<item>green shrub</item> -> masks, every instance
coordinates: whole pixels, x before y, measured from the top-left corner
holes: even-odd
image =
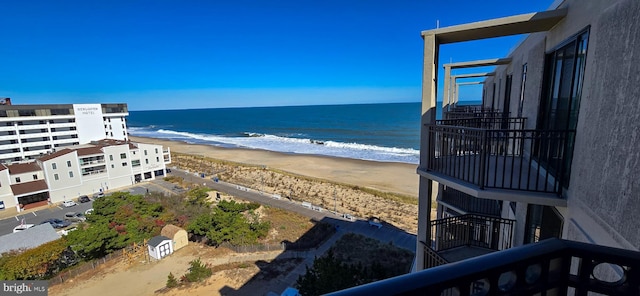
[[[182,278],[188,282],[198,282],[204,280],[212,275],[212,270],[208,265],[201,262],[200,258],[198,258],[189,262],[190,266],[188,272]]]
[[[174,275],[170,272],[167,279],[166,286],[168,288],[173,288],[178,286],[179,284],[177,280]]]

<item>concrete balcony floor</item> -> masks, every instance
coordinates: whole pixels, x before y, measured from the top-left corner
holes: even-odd
[[[442,251],[438,251],[438,254],[446,260],[451,263],[483,255],[490,253],[495,252],[495,250],[479,247],[473,246],[462,246]]]
[[[423,176],[475,197],[488,199],[505,200],[555,206],[566,206],[566,201],[559,196],[555,178],[537,164],[537,162],[525,157],[503,156],[488,156],[484,165],[485,175],[485,186],[481,190],[481,158],[479,154],[469,154],[465,155],[438,157],[430,161],[431,170],[418,169],[418,173]]]

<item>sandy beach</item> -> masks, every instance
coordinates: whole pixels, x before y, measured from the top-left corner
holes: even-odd
[[[263,165],[296,174],[364,187],[372,188],[377,190],[411,196],[418,198],[418,177],[415,164],[368,161],[352,159],[311,155],[289,154],[260,150],[232,148],[224,148],[151,138],[133,137],[129,138],[135,142],[159,144],[169,148],[174,152],[196,155],[254,165]]]

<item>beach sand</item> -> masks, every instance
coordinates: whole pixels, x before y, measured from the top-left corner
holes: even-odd
[[[300,175],[323,179],[331,181],[372,188],[377,190],[405,195],[417,198],[418,194],[418,176],[416,172],[417,165],[413,164],[369,161],[344,158],[311,155],[289,154],[260,150],[233,148],[224,148],[151,138],[133,137],[129,138],[135,142],[159,144],[169,148],[174,152],[196,155],[254,165],[264,165],[270,168],[274,168]]]

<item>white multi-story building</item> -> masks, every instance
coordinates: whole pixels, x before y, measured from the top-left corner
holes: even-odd
[[[127,140],[126,116],[128,116],[127,104],[52,104],[50,105],[0,105],[0,162],[8,162],[34,159],[60,148],[87,143],[103,139]]]
[[[128,113],[126,104],[71,104],[49,105],[0,105],[0,210],[15,208],[16,211],[77,198],[81,195],[89,195],[132,185],[140,181],[151,180],[166,173],[165,165],[171,162],[169,149],[159,145],[128,142],[126,119]]]

